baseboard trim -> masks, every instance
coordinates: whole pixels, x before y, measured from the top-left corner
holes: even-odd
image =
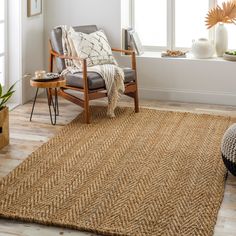
[[[223,105],[236,106],[236,94],[224,92],[208,91],[183,90],[170,89],[156,88],[140,88],[139,90],[140,98],[147,99],[152,99],[170,101],[186,102],[199,103],[212,104]]]
[[[10,111],[14,110],[14,109],[20,105],[19,103],[7,103],[7,107],[8,106]]]

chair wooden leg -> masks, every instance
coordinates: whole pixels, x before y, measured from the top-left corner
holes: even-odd
[[[90,116],[89,106],[88,102],[86,106],[86,102],[85,104],[84,110],[85,116],[85,122],[86,124],[90,124]]]
[[[90,124],[90,115],[89,100],[87,99],[85,99],[84,106],[85,119],[85,123],[88,124]]]
[[[84,90],[84,108],[85,118],[85,122],[88,124],[90,124],[90,118],[89,101],[89,92],[88,87],[87,70],[87,63],[85,58],[82,63],[83,64],[82,68],[83,66],[83,74]]]
[[[135,111],[137,114],[139,111],[139,99],[138,94],[138,90],[137,88],[134,95],[134,99]]]

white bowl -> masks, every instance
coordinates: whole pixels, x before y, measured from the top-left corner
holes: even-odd
[[[236,55],[231,55],[224,53],[223,55],[223,59],[231,61],[236,61]]]

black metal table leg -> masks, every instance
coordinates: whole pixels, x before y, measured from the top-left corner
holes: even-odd
[[[30,122],[32,119],[33,114],[36,101],[38,93],[39,88],[37,88],[35,96],[33,103],[33,104],[30,117]]]
[[[53,99],[52,93],[51,93],[49,88],[49,91],[46,90],[50,96],[50,103],[48,100],[48,104],[52,105],[55,111],[57,116],[59,116],[59,112],[58,97],[58,93],[57,88],[54,88],[55,102]]]
[[[53,101],[53,97],[52,97],[50,92],[46,89],[46,92],[48,101],[49,113],[52,126],[53,125],[57,124],[56,123],[56,118],[59,113],[58,104],[57,88],[55,88],[55,101]],[[53,117],[51,107],[53,108],[54,116],[54,120]]]

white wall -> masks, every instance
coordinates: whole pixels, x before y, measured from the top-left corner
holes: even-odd
[[[26,102],[32,99],[35,91],[30,85],[30,79],[34,73],[34,71],[39,69],[43,69],[45,64],[44,59],[45,50],[44,39],[44,9],[41,15],[28,18],[27,15],[27,0],[8,0],[8,33],[9,37],[8,44],[8,65],[7,67],[8,87],[14,83],[14,82],[18,81],[15,87],[16,92],[10,102],[13,106],[21,104]]]
[[[27,102],[33,98],[35,91],[30,85],[30,80],[31,76],[26,76],[28,74],[33,76],[35,71],[41,69],[45,69],[44,64],[45,66],[44,56],[45,52],[44,35],[44,20],[45,4],[43,1],[43,14],[37,16],[27,17],[27,0],[22,0],[22,15],[22,81],[22,99],[23,103]]]
[[[45,25],[46,33],[54,27],[58,25],[76,25],[95,24],[104,29],[108,34],[110,42],[115,46],[120,46],[120,0],[50,0],[45,1],[46,6]],[[45,34],[46,40],[48,40],[48,34]]]
[[[236,64],[233,62],[228,62],[221,60],[210,60],[180,59],[146,58],[139,58],[138,61],[139,74],[140,80],[139,79],[140,95],[146,98],[171,100],[175,101],[192,102],[217,104],[236,105],[236,79],[234,72]]]
[[[207,60],[197,60],[167,59],[148,57],[149,58],[141,57],[138,60],[139,82],[140,93],[141,97],[159,99],[209,103],[218,104],[236,105],[236,79],[235,72],[236,64],[232,62]],[[120,47],[121,43],[121,5],[120,0],[51,0],[45,2],[46,6],[45,23],[45,44],[47,41],[50,30],[55,26],[63,24],[74,25],[96,24],[105,30],[108,35],[110,42],[113,47]],[[126,65],[127,58],[121,58],[120,61]]]

